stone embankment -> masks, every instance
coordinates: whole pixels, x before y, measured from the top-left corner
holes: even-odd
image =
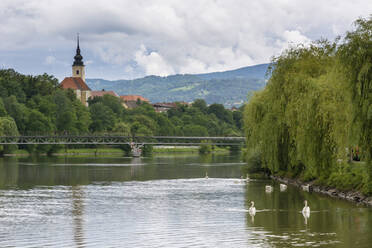
[[[308,188],[310,192],[314,192],[323,194],[327,195],[331,197],[338,198],[350,201],[356,203],[361,204],[365,204],[369,206],[372,206],[372,196],[368,197],[357,191],[344,191],[334,188],[327,186],[323,186],[315,185],[314,182],[305,183],[302,181],[298,179],[292,179],[284,178],[272,175],[271,178],[282,183],[288,184],[296,186],[300,188]]]

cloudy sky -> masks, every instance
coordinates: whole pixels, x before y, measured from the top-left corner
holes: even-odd
[[[153,74],[161,76],[178,73],[197,73],[228,70],[256,64],[269,62],[272,56],[277,55],[290,44],[305,43],[321,38],[333,39],[351,29],[353,21],[359,17],[368,17],[372,12],[372,0],[188,0],[21,0],[0,0],[0,68],[13,68],[23,73],[32,74],[49,73],[60,79],[71,74],[71,66],[76,47],[76,33],[80,32],[82,53],[86,67],[87,78],[124,79],[135,78]]]

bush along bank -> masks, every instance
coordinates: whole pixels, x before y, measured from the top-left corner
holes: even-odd
[[[314,188],[319,186],[319,192],[330,188],[337,189],[340,193],[329,193],[333,195],[341,195],[347,192],[361,192],[363,200],[372,195],[372,165],[371,161],[372,153],[372,16],[368,19],[358,19],[355,23],[355,29],[347,33],[344,37],[333,42],[322,40],[313,43],[307,46],[299,46],[290,48],[274,59],[268,73],[270,77],[264,90],[256,93],[251,97],[244,110],[244,125],[247,142],[246,158],[248,162],[248,167],[258,170],[262,170],[276,178],[289,178],[298,180],[305,183],[311,182]]]

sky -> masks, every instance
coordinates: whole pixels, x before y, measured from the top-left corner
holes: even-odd
[[[20,0],[0,0],[0,69],[13,68],[21,73],[34,75],[48,73],[60,79],[71,75],[71,67],[76,48],[76,34],[80,33],[80,48],[86,68],[86,78],[121,79],[131,79],[151,75],[165,76],[175,74],[201,73],[230,70],[252,65],[270,62],[273,56],[278,56],[284,49],[297,44],[307,44],[322,37],[332,40],[353,28],[353,23],[358,17],[367,18],[372,14],[372,0],[191,0]]]

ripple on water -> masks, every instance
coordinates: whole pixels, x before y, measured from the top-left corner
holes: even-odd
[[[108,184],[99,182],[83,186],[65,186],[37,187],[27,190],[0,190],[0,225],[7,228],[0,228],[0,247],[14,246],[19,247],[122,247],[293,247],[301,246],[312,247],[336,245],[340,242],[335,232],[316,232],[302,224],[303,220],[297,210],[288,211],[284,208],[263,208],[258,210],[253,222],[247,212],[246,199],[247,187],[255,187],[255,181],[247,185],[237,179],[200,178],[192,179],[113,182]],[[301,229],[286,227],[280,231],[268,228],[266,223],[281,216],[293,218],[300,223]],[[276,196],[275,194],[268,196],[262,191],[262,197],[266,200]],[[314,215],[331,214],[326,211],[320,211]]]

